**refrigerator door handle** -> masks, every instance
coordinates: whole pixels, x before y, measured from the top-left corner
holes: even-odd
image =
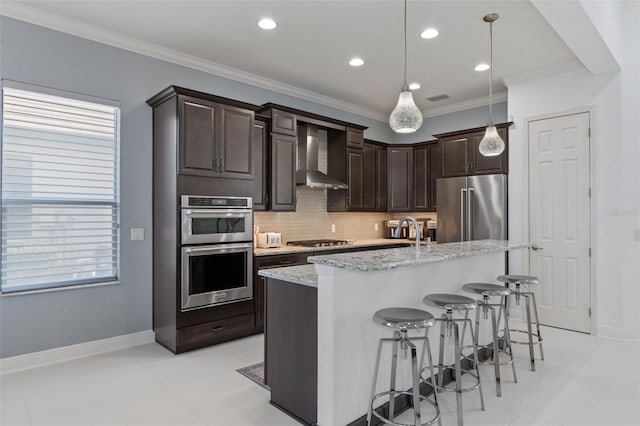
[[[460,191],[460,210],[461,238],[461,242],[465,241],[465,194],[468,190],[465,188],[461,188]]]
[[[472,207],[472,202],[473,200],[472,195],[475,190],[470,186],[467,190],[467,223],[468,237],[468,241],[474,240],[473,236]]]

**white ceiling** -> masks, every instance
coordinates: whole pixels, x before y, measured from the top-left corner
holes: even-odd
[[[3,0],[3,10],[11,10],[12,5],[49,18],[50,22],[67,23],[80,36],[84,32],[100,35],[112,44],[150,44],[188,56],[202,63],[220,64],[355,105],[377,116],[388,114],[394,106],[402,83],[403,3],[399,0],[357,1],[158,1],[145,0],[113,1],[100,0],[84,1],[21,1]],[[478,72],[472,70],[477,63],[489,60],[488,25],[481,20],[486,13],[497,12],[501,17],[494,25],[494,92],[505,92],[501,78],[576,60],[575,56],[530,3],[525,0],[497,1],[408,1],[408,80],[423,85],[413,94],[418,107],[423,110],[483,97],[488,94],[488,71]],[[274,31],[265,31],[257,28],[257,21],[264,16],[272,17],[279,25]],[[424,28],[437,27],[441,36],[431,40],[420,39],[419,35]],[[365,66],[353,68],[346,63],[355,55],[364,58]],[[424,98],[444,93],[448,94],[450,99],[433,103]]]

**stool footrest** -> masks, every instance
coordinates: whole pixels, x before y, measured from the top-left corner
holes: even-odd
[[[530,333],[534,339],[532,343],[535,344],[541,344],[543,340],[538,333],[534,332]],[[528,335],[528,331],[524,330],[514,329],[509,329],[510,334],[511,333],[519,333]],[[511,343],[527,345],[529,345],[529,341],[520,341],[511,339]]]
[[[372,414],[384,423],[393,425],[398,426],[415,426],[414,422],[410,424],[402,423],[398,423],[384,417],[380,414],[373,408],[375,401],[381,397],[393,394],[407,395],[408,396],[413,397],[413,392],[409,391],[399,391],[386,391],[376,394],[371,402],[372,410]],[[440,417],[440,412],[438,407],[435,402],[430,400],[427,396],[420,395],[420,400],[426,402],[432,406],[436,411],[436,415],[432,418],[421,424],[423,426],[432,424],[438,421]]]

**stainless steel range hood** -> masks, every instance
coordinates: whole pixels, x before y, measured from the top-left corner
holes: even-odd
[[[319,166],[320,148],[326,155],[327,145],[327,141],[325,132],[314,126],[309,124],[298,124],[298,155],[296,181],[297,185],[315,188],[338,189],[347,189],[348,185],[339,180],[329,176],[325,173],[319,170]]]

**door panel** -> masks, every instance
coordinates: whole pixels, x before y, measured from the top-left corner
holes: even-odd
[[[220,177],[243,179],[253,179],[252,160],[253,132],[254,116],[253,112],[227,106],[223,106],[221,110],[222,133],[219,146],[220,152],[219,156],[222,160],[220,173]]]
[[[543,249],[538,251],[530,250],[530,274],[540,277],[540,284],[532,287],[539,299],[540,320],[543,324],[590,333],[590,260],[589,256],[590,234],[590,209],[589,194],[590,168],[589,113],[582,113],[529,122],[529,147],[530,241]]]
[[[215,104],[202,104],[181,99],[180,106],[181,110],[180,165],[180,174],[211,176],[217,176],[217,171],[215,168],[215,154],[216,110]]]
[[[439,243],[454,242],[463,241],[463,218],[466,207],[466,197],[467,177],[460,177],[458,178],[446,178],[437,180],[438,208],[437,233],[437,239]]]
[[[271,141],[271,196],[269,202],[271,210],[286,211],[295,211],[296,205],[296,138],[291,136],[275,134],[274,132]]]
[[[507,239],[506,190],[506,175],[487,175],[485,176],[472,176],[468,178],[468,190],[467,188],[469,219],[469,226],[470,240],[493,239],[498,239],[502,240]]]

